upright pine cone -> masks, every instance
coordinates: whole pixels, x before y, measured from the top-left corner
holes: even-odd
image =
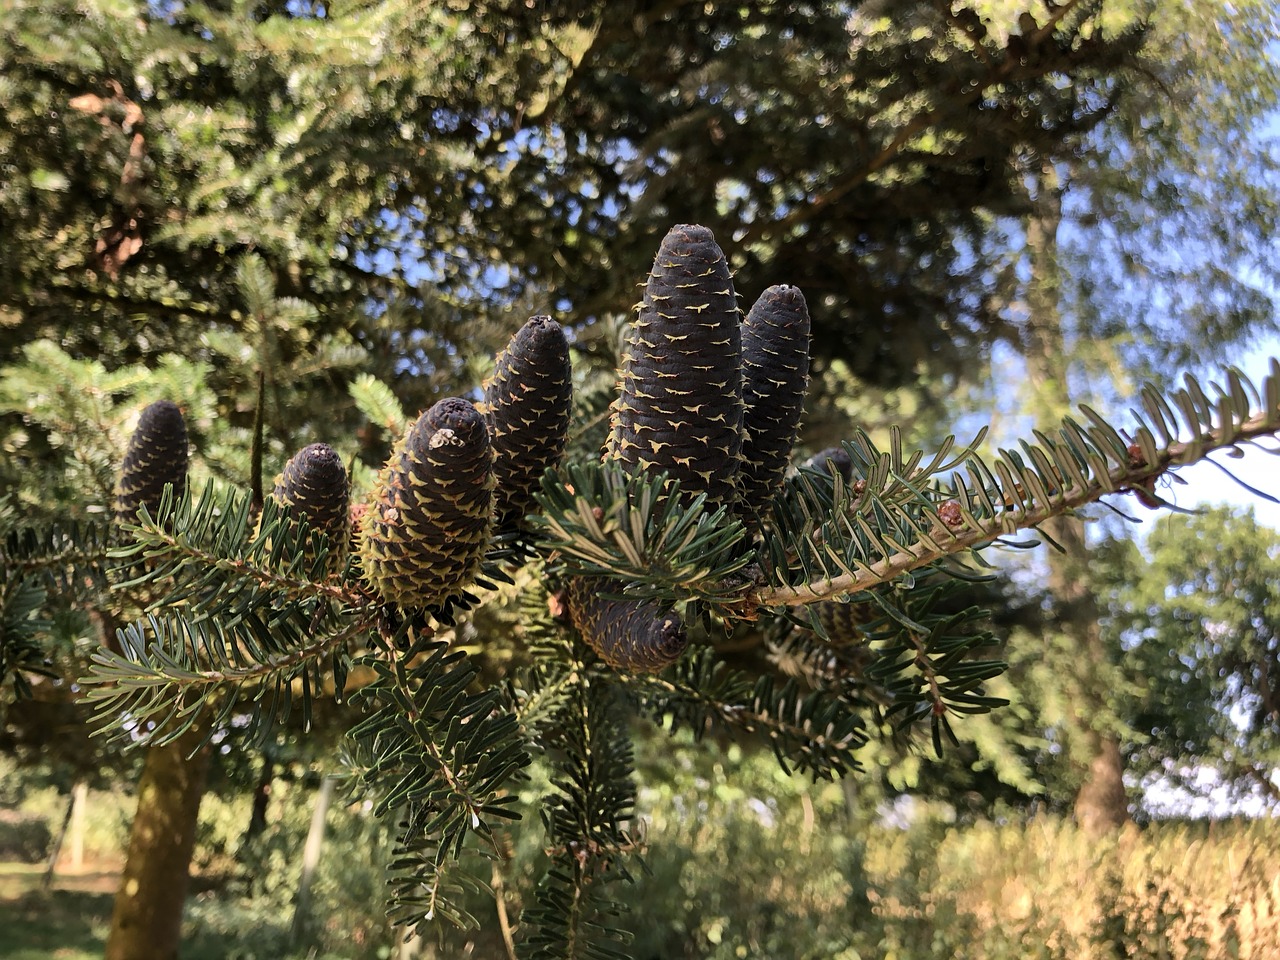
[[[656,673],[677,660],[688,646],[688,640],[684,624],[674,610],[655,601],[615,600],[600,598],[602,592],[621,592],[621,584],[615,581],[589,578],[576,578],[570,582],[567,599],[569,616],[585,640],[603,661],[614,668],[634,673]]]
[[[153,516],[159,507],[165,485],[172,484],[175,497],[180,496],[185,488],[188,463],[188,436],[183,417],[177,405],[166,399],[149,404],[140,415],[137,426],[128,443],[116,492],[115,515],[120,522],[134,521],[140,507],[144,505]]]
[[[562,327],[549,316],[533,316],[521,328],[498,357],[494,374],[484,385],[483,411],[494,452],[494,518],[499,529],[515,528],[537,505],[533,495],[546,469],[558,465],[567,443],[572,389],[568,343]]]
[[[490,534],[493,477],[491,447],[482,415],[468,402],[454,397],[442,400],[422,414],[393,451],[378,480],[372,504],[361,520],[359,552],[365,578],[386,602],[414,608],[431,608],[458,594],[478,573]]]
[[[797,287],[777,284],[766,289],[748,313],[742,329],[744,431],[740,485],[744,506],[757,513],[762,512],[780,489],[800,423],[808,381],[810,320],[805,299]]]
[[[619,399],[615,402],[605,457],[644,471],[666,471],[689,494],[705,493],[716,503],[734,499],[742,447],[743,410],[740,318],[727,261],[707,227],[679,224],[666,235],[654,262],[635,321],[624,348]]]
[[[305,447],[290,459],[274,483],[273,498],[284,506],[290,507],[297,518],[304,519],[313,527],[324,533],[328,539],[333,566],[340,564],[348,547],[349,487],[347,471],[338,454],[326,443],[314,443]]]

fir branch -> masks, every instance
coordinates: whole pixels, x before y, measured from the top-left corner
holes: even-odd
[[[384,429],[393,437],[399,437],[406,431],[409,421],[401,404],[391,389],[380,380],[368,373],[362,373],[355,377],[348,386],[349,393],[357,408],[368,420]]]
[[[392,877],[391,915],[395,922],[421,928],[439,918],[464,926],[474,921],[457,903],[455,895],[468,885],[456,873],[456,863],[469,839],[480,839],[494,849],[493,819],[508,820],[519,818],[510,808],[516,799],[506,788],[530,761],[514,716],[504,708],[498,688],[467,692],[477,672],[464,654],[405,625],[397,636],[381,644],[381,655],[364,657],[357,663],[374,671],[374,679],[351,698],[369,714],[348,733],[352,760],[362,782],[376,793],[375,814],[398,820],[397,865]]]
[[[676,729],[687,726],[699,739],[711,729],[734,730],[767,739],[782,767],[789,771],[793,764],[818,779],[830,779],[859,768],[853,752],[866,741],[861,714],[863,705],[850,703],[826,690],[804,691],[792,680],[778,687],[770,676],[752,677],[727,667],[705,648],[687,657],[664,676],[627,677],[627,684],[638,693],[646,710]]]
[[[682,502],[679,484],[663,475],[632,474],[620,465],[589,463],[569,466],[564,480],[548,471],[537,497],[543,512],[529,519],[541,533],[542,547],[556,558],[557,572],[564,576],[605,577],[628,582],[630,598],[660,597],[697,598],[725,604],[741,593],[743,580],[734,576],[752,560],[751,550],[744,548],[745,529],[726,506],[713,509],[703,494]]]
[[[108,589],[108,564],[112,547],[111,528],[106,522],[94,523],[51,524],[43,527],[23,527],[10,530],[4,540],[3,550],[0,554],[0,568],[7,576],[35,574],[61,598],[97,598]]]
[[[36,579],[30,577],[11,580],[4,576],[0,581],[0,686],[11,677],[15,693],[20,698],[30,697],[31,687],[23,673],[34,673],[49,677],[56,675],[52,670],[43,644],[39,642],[40,636],[48,630],[52,623],[39,615],[46,602],[46,593]]]
[[[234,615],[265,605],[277,605],[294,600],[333,601],[352,606],[368,605],[368,598],[347,580],[335,580],[325,576],[331,547],[326,536],[306,523],[292,520],[291,511],[271,498],[264,502],[255,532],[252,498],[234,490],[219,493],[211,482],[198,500],[167,498],[153,517],[143,508],[136,522],[123,526],[134,541],[115,548],[110,555],[119,560],[147,561],[133,579],[119,584],[122,589],[148,584],[172,583],[152,605],[152,609],[188,605],[200,613]]]
[[[801,584],[766,585],[753,591],[748,599],[763,606],[792,606],[857,593],[962,552],[976,550],[1005,535],[1032,528],[1117,492],[1135,491],[1155,504],[1154,482],[1169,470],[1201,461],[1212,453],[1275,434],[1280,428],[1280,365],[1275,360],[1261,391],[1267,402],[1263,412],[1252,412],[1249,401],[1260,395],[1237,370],[1228,371],[1226,389],[1216,387],[1213,401],[1192,377],[1166,400],[1148,389],[1143,395],[1144,409],[1131,441],[1090,408],[1082,408],[1090,427],[1066,418],[1055,438],[1038,432],[1039,445],[1021,443],[1021,451],[1004,451],[991,464],[972,453],[963,459],[964,474],[954,470],[948,480],[936,481],[928,473],[946,468],[937,466],[904,473],[892,470],[887,480],[872,476],[855,486],[853,499],[842,496],[838,477],[827,494],[812,484],[806,487],[809,505],[791,510],[819,516],[807,525],[775,510],[775,520],[804,543],[822,537],[808,574],[819,568],[821,575]],[[782,576],[787,565],[774,551],[774,576]],[[884,459],[849,448],[866,462],[882,464]],[[891,459],[901,463],[901,451],[895,446]]]
[[[321,688],[324,660],[343,655],[349,643],[371,631],[376,619],[374,610],[349,620],[326,605],[311,611],[297,606],[266,619],[256,614],[229,623],[211,617],[192,618],[177,611],[161,616],[150,614],[117,631],[119,653],[104,649],[93,652],[88,675],[80,679],[101,733],[139,743],[170,743],[203,717],[215,717],[206,727],[210,733],[222,726],[237,708],[252,702],[252,714],[243,735],[262,739],[277,720],[292,708],[294,682],[301,679],[301,707],[309,719],[313,692]]]
[[[535,903],[523,914],[522,925],[528,932],[521,944],[521,955],[529,960],[576,960],[580,958],[625,958],[630,935],[617,924],[627,906],[606,894],[613,882],[631,880],[625,861],[637,849],[637,841],[628,828],[635,801],[632,748],[627,720],[612,686],[594,682],[578,662],[577,682],[557,726],[544,737],[544,746],[556,752],[559,777],[553,781],[556,790],[544,803],[542,814],[551,860],[538,885]]]

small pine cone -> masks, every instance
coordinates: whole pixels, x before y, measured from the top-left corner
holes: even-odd
[[[378,479],[372,504],[363,517],[358,542],[364,576],[384,601],[408,608],[432,608],[457,595],[477,574],[489,540],[493,478],[491,446],[482,416],[468,401],[449,397],[422,414],[394,450]]]
[[[832,476],[839,475],[847,485],[853,482],[853,464],[849,453],[843,446],[824,449],[804,462],[803,467]]]
[[[820,601],[816,606],[817,616],[832,646],[849,646],[865,642],[867,638],[866,626],[878,618],[877,610],[870,603],[858,602]]]
[[[777,284],[766,289],[748,313],[742,331],[744,422],[743,451],[740,482],[744,506],[757,513],[763,511],[781,487],[801,418],[808,381],[810,320],[805,299],[797,287]]]
[[[713,502],[727,503],[735,497],[741,456],[743,405],[741,359],[741,322],[727,262],[709,229],[695,225],[677,225],[664,237],[645,287],[643,298],[623,351],[620,394],[614,405],[605,457],[645,472],[665,471],[679,482],[686,496],[706,493]]]
[[[557,466],[566,447],[571,409],[571,371],[568,344],[563,328],[549,316],[530,317],[498,357],[494,375],[484,384],[485,401],[482,407],[494,452],[494,514],[498,529],[514,529],[537,505],[534,495],[547,468]]]
[[[272,497],[281,504],[293,509],[294,515],[325,534],[330,546],[330,557],[338,564],[345,555],[349,537],[348,521],[349,511],[349,483],[346,469],[337,453],[326,443],[314,443],[304,448],[291,458],[275,481]]]
[[[571,581],[568,592],[568,610],[570,618],[585,640],[603,661],[613,668],[633,673],[656,673],[675,662],[689,645],[684,624],[674,610],[653,600],[623,600],[601,599],[600,593],[621,593],[619,582],[592,578],[578,578]]]
[[[177,405],[166,399],[149,404],[140,414],[137,426],[128,443],[116,492],[115,515],[119,522],[132,522],[144,504],[153,517],[160,505],[165,485],[172,484],[175,497],[181,496],[185,488],[188,463],[188,437],[184,419]]]

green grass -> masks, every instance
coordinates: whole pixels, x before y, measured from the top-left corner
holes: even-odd
[[[0,956],[7,960],[101,960],[105,944],[118,877],[114,872],[56,876],[54,890],[42,891],[43,865],[1,863],[0,868]],[[183,944],[182,960],[220,960],[227,957],[250,926],[243,923],[247,918],[232,908],[225,908],[222,929],[209,929],[207,924],[197,924]],[[267,956],[259,951],[248,956]]]
[[[14,899],[0,898],[0,952],[9,960],[95,960],[101,958],[112,907],[111,893],[62,890],[53,890],[48,893],[28,892]]]

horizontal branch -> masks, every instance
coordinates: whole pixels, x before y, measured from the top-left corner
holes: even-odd
[[[154,559],[163,554],[177,554],[202,566],[204,571],[215,570],[255,581],[263,586],[292,595],[335,600],[352,607],[368,605],[368,597],[356,588],[344,583],[285,576],[241,559],[230,558],[192,544],[189,540],[162,527],[149,524],[143,528],[148,541],[115,552],[113,556],[126,557],[138,552],[149,559]]]
[[[143,685],[172,684],[183,687],[200,686],[216,686],[229,683],[242,684],[255,681],[275,674],[286,673],[311,660],[318,659],[341,644],[360,635],[371,628],[378,618],[372,610],[334,633],[321,636],[286,653],[270,656],[263,660],[238,669],[204,670],[166,670],[162,667],[153,667],[149,676],[138,673],[148,664],[109,652],[94,653],[93,659],[100,669],[81,679],[81,683],[90,686],[85,698],[91,701],[116,698],[118,694],[115,690],[101,689],[124,683],[134,688]]]
[[[1019,503],[975,526],[963,516],[955,524],[937,527],[929,532],[928,542],[920,541],[856,571],[795,586],[760,587],[747,598],[762,606],[787,606],[808,604],[862,592],[952,555],[987,544],[997,537],[1036,527],[1050,519],[1095,502],[1110,493],[1146,488],[1169,469],[1196,464],[1212,453],[1267,436],[1277,435],[1276,411],[1254,415],[1239,423],[1227,422],[1201,434],[1196,440],[1170,443],[1152,463],[1136,459],[1108,470],[1106,482],[1095,479],[1083,485],[1075,483],[1066,484],[1046,502]]]

